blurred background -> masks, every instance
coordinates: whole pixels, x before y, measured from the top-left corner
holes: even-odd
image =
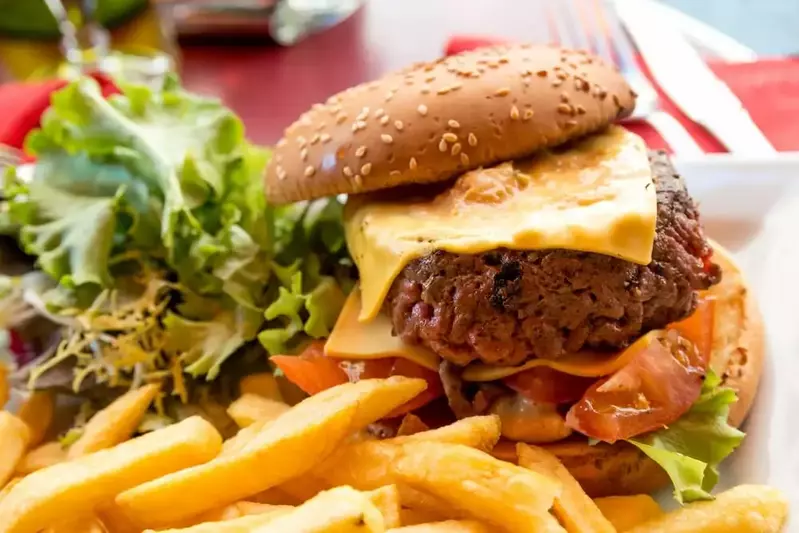
[[[415,61],[439,57],[448,38],[456,34],[484,35],[535,42],[553,40],[551,22],[545,15],[554,5],[569,4],[569,9],[587,3],[608,3],[603,0],[0,0],[0,82],[41,80],[55,77],[68,78],[84,72],[99,70],[120,78],[154,83],[169,71],[179,71],[188,89],[221,97],[243,117],[252,138],[258,142],[274,142],[288,123],[312,103],[325,99],[329,94]],[[670,18],[714,38],[714,28],[726,34],[719,38],[740,43],[737,54],[749,58],[799,54],[799,3],[792,0],[636,0],[647,5],[668,5]]]

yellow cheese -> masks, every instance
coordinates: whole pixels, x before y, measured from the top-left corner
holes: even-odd
[[[465,381],[481,382],[498,380],[535,367],[544,366],[568,374],[584,377],[598,377],[610,375],[626,365],[638,351],[629,348],[613,354],[586,352],[571,354],[556,360],[532,359],[521,365],[513,367],[488,365],[480,363],[473,363],[465,368],[462,377]]]
[[[437,372],[440,364],[440,358],[432,352],[420,346],[405,345],[398,337],[392,335],[392,325],[389,318],[381,313],[373,320],[364,324],[357,319],[361,306],[360,290],[356,287],[350,294],[331,334],[325,345],[325,355],[336,358],[360,360],[394,357],[404,358],[433,371]]]
[[[641,138],[616,126],[576,143],[567,150],[544,152],[529,159],[504,163],[492,168],[475,170],[460,177],[442,193],[396,199],[397,191],[362,197],[351,197],[345,209],[346,239],[360,272],[362,301],[359,319],[364,322],[375,318],[394,279],[410,261],[436,250],[470,254],[479,253],[502,247],[520,250],[561,248],[606,254],[640,264],[650,263],[656,223],[656,197],[645,145]]]
[[[361,304],[360,289],[356,287],[350,294],[331,334],[325,345],[325,356],[351,360],[364,360],[394,357],[407,359],[433,371],[438,371],[441,360],[435,353],[421,346],[408,345],[392,334],[391,320],[381,312],[375,319],[365,323],[357,319]],[[586,377],[598,377],[611,374],[626,364],[637,351],[628,349],[615,354],[604,354],[587,352],[569,355],[557,360],[533,359],[520,366],[512,367],[503,367],[473,363],[465,368],[462,376],[465,381],[492,381],[501,379],[533,367],[544,366],[569,374]]]

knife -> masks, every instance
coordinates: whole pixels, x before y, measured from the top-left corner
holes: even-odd
[[[706,128],[713,135],[731,152],[743,155],[756,155],[775,154],[776,150],[755,124],[741,102],[723,81],[716,77],[698,53],[676,29],[668,27],[654,17],[652,13],[635,0],[612,0],[619,18],[633,40],[656,82],[676,106],[690,119]]]

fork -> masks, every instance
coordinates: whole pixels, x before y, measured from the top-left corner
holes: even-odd
[[[635,111],[626,121],[645,121],[656,130],[671,148],[676,155],[685,156],[704,155],[703,151],[682,125],[673,116],[662,110],[658,93],[640,69],[635,57],[634,45],[619,21],[614,8],[607,0],[544,0],[547,17],[556,34],[556,41],[563,47],[591,50],[609,64],[615,64],[632,88],[638,95]]]
[[[14,166],[22,162],[23,156],[21,151],[13,147],[0,143],[0,171],[3,171],[7,167]]]

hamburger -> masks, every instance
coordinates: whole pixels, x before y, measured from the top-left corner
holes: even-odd
[[[513,461],[513,440],[544,445],[557,454],[592,496],[649,492],[673,480],[678,500],[703,499],[717,479],[716,465],[739,444],[743,434],[734,428],[744,420],[757,388],[763,356],[763,334],[759,314],[738,268],[728,254],[703,234],[698,208],[666,154],[648,150],[641,138],[613,123],[632,114],[636,96],[618,71],[590,53],[547,46],[491,47],[417,65],[345,91],[312,108],[287,129],[266,172],[265,185],[270,203],[286,203],[347,194],[344,215],[348,247],[359,272],[359,286],[350,294],[329,339],[297,356],[272,357],[274,363],[308,394],[342,381],[401,374],[427,378],[428,390],[393,416],[413,411],[425,421],[499,414],[504,438],[494,452]]]

